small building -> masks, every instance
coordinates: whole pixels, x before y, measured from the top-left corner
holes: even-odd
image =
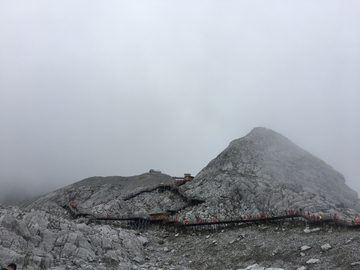
[[[157,171],[153,169],[151,169],[150,168],[149,173],[161,173],[161,171],[159,170]]]
[[[168,215],[167,213],[152,213],[154,214],[150,214],[151,220],[162,220],[167,219]]]
[[[190,175],[192,174],[188,173],[184,173],[184,176],[185,180],[190,181],[192,181],[194,178],[195,177]]]

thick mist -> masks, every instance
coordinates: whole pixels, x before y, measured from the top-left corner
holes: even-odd
[[[359,122],[360,78],[360,3],[355,1],[304,1],[298,2],[276,1],[241,2],[237,1],[153,1],[149,2],[89,1],[32,1],[28,2],[2,1],[0,5],[0,146],[0,202],[14,202],[45,193],[91,176],[136,175],[155,169],[171,175],[182,176],[186,171],[195,175],[223,150],[232,140],[245,136],[253,127],[261,126],[272,129],[324,161],[343,174],[349,186],[359,192],[360,128]]]

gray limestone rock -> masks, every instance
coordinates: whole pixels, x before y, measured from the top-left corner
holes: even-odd
[[[150,241],[145,237],[141,236],[139,237],[138,238],[139,242],[143,245],[145,245]]]
[[[358,194],[346,185],[344,177],[338,172],[321,160],[299,147],[283,136],[271,130],[263,128],[255,128],[245,137],[232,141],[228,147],[199,172],[191,183],[180,187],[180,191],[185,195],[191,198],[204,200],[209,213],[208,218],[218,210],[213,206],[226,202],[230,207],[221,207],[226,215],[234,215],[235,213],[252,214],[264,211],[271,211],[283,213],[287,209],[297,210],[301,208],[311,212],[350,214],[359,210]]]
[[[330,244],[327,243],[327,244],[322,245],[321,248],[323,251],[326,251],[332,248]]]
[[[65,245],[64,245],[62,250],[61,257],[68,258],[73,256],[77,253],[75,253],[77,249],[77,247],[73,244],[69,243],[65,243]]]
[[[315,264],[320,262],[320,260],[318,259],[311,259],[305,262],[308,264]]]
[[[302,246],[301,249],[301,251],[305,251],[309,249],[311,249],[311,247],[307,246]]]

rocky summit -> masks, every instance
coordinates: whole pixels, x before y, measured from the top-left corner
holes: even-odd
[[[202,215],[210,210],[210,215],[220,214],[224,217],[233,215],[258,213],[266,211],[283,212],[287,209],[301,209],[315,213],[337,213],[342,216],[354,217],[359,210],[359,203],[358,194],[346,185],[344,177],[323,161],[297,146],[285,137],[271,130],[259,127],[254,129],[245,137],[232,141],[229,146],[207,165],[195,178],[191,183],[180,188],[187,196],[199,198],[207,202],[197,209],[196,213]]]
[[[113,176],[109,177],[91,177],[15,206],[0,205],[0,268],[15,262],[19,269],[48,269],[59,270],[82,269],[187,270],[194,269],[227,270],[342,269],[360,269],[360,257],[358,251],[360,240],[358,235],[360,227],[354,220],[359,214],[359,201],[357,193],[348,187],[343,176],[321,160],[297,146],[280,134],[266,128],[255,128],[245,137],[232,141],[229,146],[214,159],[194,178],[188,175],[175,177],[153,170],[140,175],[128,177]]]

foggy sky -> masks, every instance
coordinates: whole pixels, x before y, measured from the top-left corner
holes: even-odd
[[[22,199],[56,189],[91,176],[136,175],[155,169],[171,175],[180,176],[188,172],[195,175],[235,139],[245,136],[254,127],[261,126],[272,129],[321,159],[343,174],[348,185],[360,193],[360,105],[360,1],[78,1],[21,1],[3,0],[0,4],[0,202],[11,198]]]

